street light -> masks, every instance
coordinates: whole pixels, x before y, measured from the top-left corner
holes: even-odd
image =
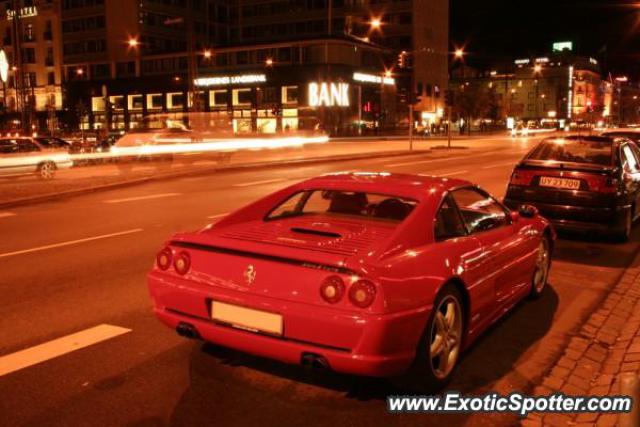
[[[381,28],[382,24],[382,22],[380,18],[379,17],[375,17],[371,19],[370,24],[372,30],[377,30]]]
[[[78,76],[82,76],[84,74],[84,70],[82,68],[78,68],[76,69],[76,73]]]
[[[540,64],[536,64],[534,67],[534,72],[536,73],[540,73],[542,70],[542,66]]]
[[[457,48],[454,53],[454,58],[458,60],[464,59],[463,58],[465,54],[464,50],[461,48]]]
[[[132,37],[127,41],[128,46],[131,48],[137,48],[139,44],[138,38]]]
[[[203,57],[206,59],[210,59],[212,57],[212,53],[211,50],[205,50],[203,53]]]
[[[265,60],[265,64],[268,68],[269,67],[273,66],[273,60],[272,58],[268,58]]]

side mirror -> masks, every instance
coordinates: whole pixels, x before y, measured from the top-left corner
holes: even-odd
[[[518,222],[520,218],[520,214],[519,213],[515,211],[511,211],[510,214],[511,219],[511,223],[516,223]]]
[[[538,215],[539,211],[538,210],[535,206],[526,204],[524,204],[519,206],[518,210],[518,214],[522,217],[527,218],[532,218]]]

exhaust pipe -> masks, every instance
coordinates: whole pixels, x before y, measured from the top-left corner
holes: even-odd
[[[200,336],[196,328],[192,325],[188,323],[182,322],[180,322],[176,328],[176,331],[180,336],[191,339],[198,339],[201,337]]]
[[[312,353],[303,353],[301,357],[301,362],[302,366],[316,370],[320,370],[322,371],[331,369],[329,364],[327,360],[323,356]]]

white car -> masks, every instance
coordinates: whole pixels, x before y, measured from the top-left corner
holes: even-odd
[[[0,177],[14,176],[31,174],[35,174],[40,178],[45,180],[52,179],[58,169],[70,168],[73,164],[71,157],[65,148],[47,148],[34,139],[29,137],[16,137],[14,138],[0,138]]]

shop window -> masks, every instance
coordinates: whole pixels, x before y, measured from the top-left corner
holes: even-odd
[[[232,102],[234,106],[245,105],[251,105],[251,89],[234,89],[233,92]]]
[[[162,94],[148,94],[147,97],[147,109],[153,110],[157,110],[162,109],[163,105],[163,99]]]
[[[257,129],[259,133],[274,133],[276,132],[277,124],[277,119],[273,118],[260,118],[258,119],[257,120]]]
[[[129,95],[128,98],[128,109],[131,110],[142,110],[143,108],[143,95],[135,94],[137,95]]]
[[[103,97],[92,97],[92,109],[91,107],[92,112],[104,112],[105,110],[105,101]]]

